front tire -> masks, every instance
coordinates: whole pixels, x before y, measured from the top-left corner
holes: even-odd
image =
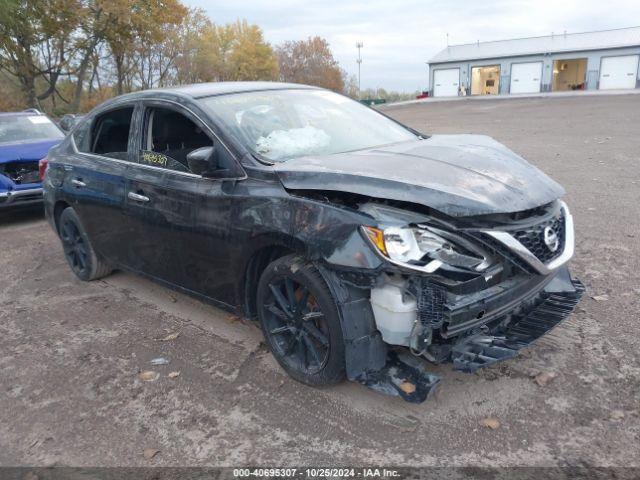
[[[290,255],[276,260],[267,266],[260,279],[257,294],[258,317],[266,341],[272,353],[278,362],[289,375],[302,383],[313,386],[321,386],[339,383],[345,379],[345,349],[339,315],[335,301],[325,281],[315,266],[298,256]]]
[[[94,250],[77,214],[71,207],[67,207],[60,216],[58,223],[58,231],[62,244],[66,260],[74,274],[81,280],[85,281],[89,281],[104,277],[112,272],[112,268],[107,263],[100,259]]]

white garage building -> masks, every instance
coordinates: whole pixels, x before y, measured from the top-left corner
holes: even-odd
[[[640,55],[640,26],[620,29],[603,31],[556,35],[448,46],[429,61],[430,95],[438,97],[460,95],[463,88],[468,95],[522,94],[555,91],[607,89],[631,89],[640,87],[639,59]]]

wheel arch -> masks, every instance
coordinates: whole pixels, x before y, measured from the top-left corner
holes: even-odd
[[[303,242],[298,239],[284,235],[266,235],[252,241],[252,247],[250,251],[243,254],[243,258],[247,258],[242,270],[242,274],[237,288],[239,292],[239,298],[241,302],[244,315],[253,321],[257,318],[256,301],[257,286],[260,278],[266,267],[272,262],[287,255],[294,254],[299,254],[304,256],[306,252],[306,248]]]
[[[55,203],[53,211],[53,219],[56,232],[58,232],[59,224],[60,217],[62,213],[66,208],[70,207],[70,204],[63,200],[59,200]]]

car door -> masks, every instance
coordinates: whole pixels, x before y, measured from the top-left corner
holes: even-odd
[[[186,159],[189,152],[204,146],[219,146],[206,125],[189,110],[181,106],[161,101],[146,101],[136,120],[140,126],[136,146],[136,163],[128,170],[127,179],[126,212],[135,232],[130,241],[129,262],[136,270],[191,291],[216,299],[221,297],[220,278],[227,278],[230,265],[228,239],[230,199],[223,191],[224,181],[203,177],[190,171]]]
[[[135,108],[135,104],[122,104],[87,119],[73,134],[73,152],[63,165],[64,173],[63,191],[66,198],[76,211],[96,251],[111,262],[121,264],[126,262],[126,253],[123,248],[130,234],[126,229],[124,218],[125,181],[127,169],[131,158],[128,147]]]

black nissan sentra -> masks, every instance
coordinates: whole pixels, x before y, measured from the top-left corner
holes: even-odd
[[[48,219],[61,240],[70,269],[83,281],[95,280],[118,268],[136,272],[225,308],[237,310],[258,323],[277,362],[296,380],[316,387],[349,379],[414,402],[424,401],[441,379],[427,370],[428,362],[453,362],[454,368],[468,372],[510,358],[568,317],[585,290],[579,281],[572,279],[566,264],[574,253],[574,224],[560,185],[498,142],[481,135],[429,135],[420,133],[346,97],[322,89],[290,84],[248,82],[203,84],[127,94],[107,101],[82,119],[65,140],[49,152],[44,194]]]

